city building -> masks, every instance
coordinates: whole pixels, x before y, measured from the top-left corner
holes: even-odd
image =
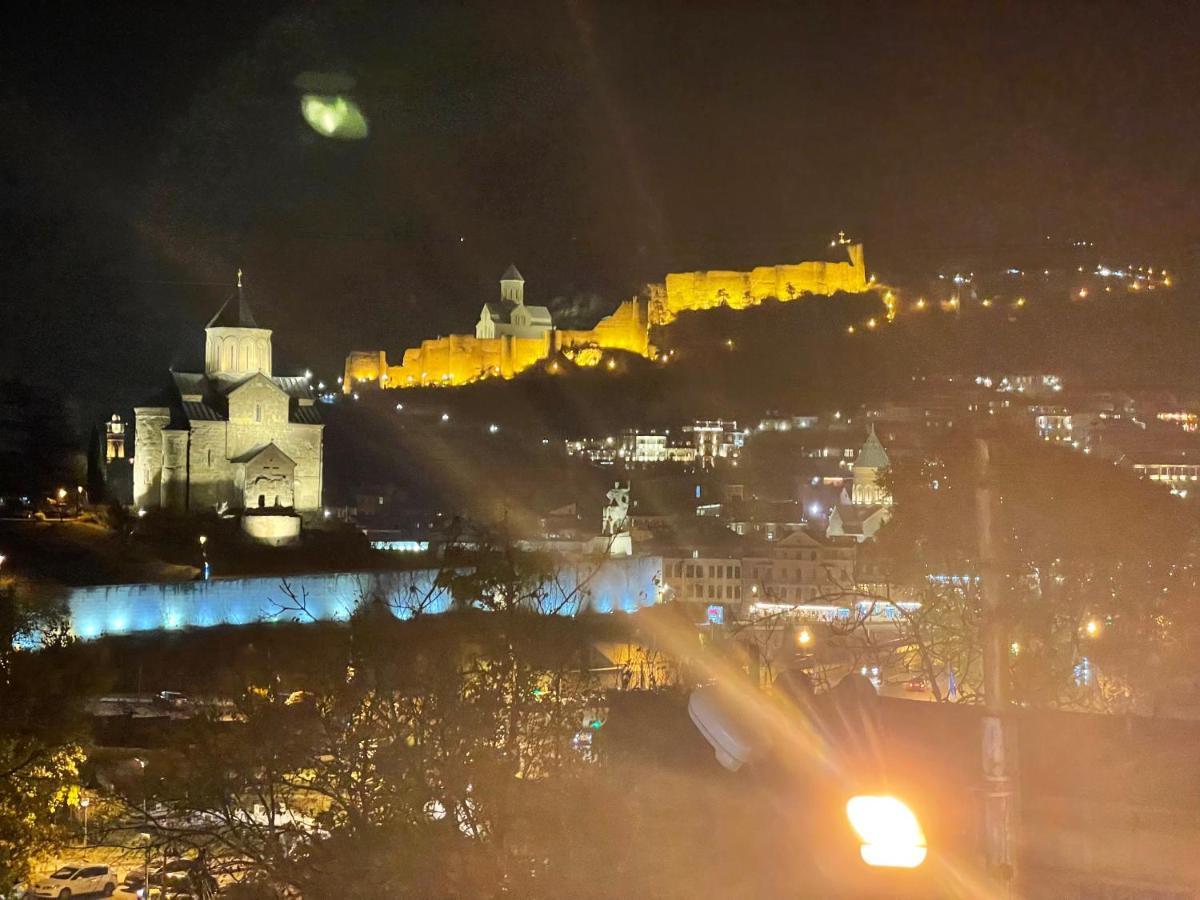
[[[747,555],[742,560],[745,596],[753,602],[780,603],[849,602],[845,597],[854,590],[855,545],[853,541],[821,541],[804,531],[795,531],[778,541],[760,548],[758,555]]]
[[[667,596],[675,600],[740,605],[743,597],[743,574],[741,556],[735,551],[721,553],[710,550],[693,550],[690,555],[663,554],[663,581]]]
[[[770,412],[758,424],[758,431],[790,431],[794,429],[811,429],[817,427],[820,419],[816,416],[788,416]]]
[[[648,431],[640,431],[633,429],[627,429],[622,432],[620,447],[618,454],[627,463],[661,463],[668,461],[668,436],[666,432]]]
[[[736,459],[740,454],[746,438],[746,432],[739,429],[737,421],[725,420],[697,420],[683,428],[684,434],[690,434],[695,448],[695,460],[705,467],[712,467],[718,459]]]
[[[317,511],[321,508],[323,488],[323,425],[314,406],[314,396],[308,377],[273,376],[272,332],[258,324],[243,291],[239,271],[237,291],[229,297],[207,326],[203,372],[173,372],[170,387],[159,403],[136,407],[133,504],[140,509],[165,508],[178,511],[245,510]]]

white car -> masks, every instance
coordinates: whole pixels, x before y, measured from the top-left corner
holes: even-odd
[[[27,896],[39,898],[55,898],[59,900],[96,894],[111,896],[115,890],[118,882],[117,872],[105,864],[80,863],[64,866],[49,876],[34,881],[28,889]]]

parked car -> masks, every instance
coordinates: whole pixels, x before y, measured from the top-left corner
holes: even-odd
[[[151,871],[149,892],[146,889],[144,869],[131,870],[114,896],[120,900],[192,900],[200,895],[194,892],[194,887],[207,877],[201,874],[198,878],[192,878],[190,874],[197,864],[195,860],[181,858],[168,861],[165,865]]]
[[[61,900],[95,894],[100,894],[107,897],[114,893],[119,879],[116,871],[104,864],[84,863],[65,865],[50,875],[34,881],[28,891],[27,896],[39,898],[55,898]]]
[[[925,676],[917,676],[907,681],[904,686],[905,690],[909,692],[926,692],[929,688],[928,681]]]
[[[190,702],[189,698],[184,693],[176,691],[160,691],[154,698],[154,704],[170,709],[181,709],[187,707]]]

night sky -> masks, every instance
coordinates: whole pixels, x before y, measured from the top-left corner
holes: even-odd
[[[871,268],[883,274],[971,249],[1021,248],[1048,233],[1173,262],[1192,255],[1200,221],[1200,58],[1195,43],[1200,17],[1188,4],[586,3],[208,3],[28,5],[5,18],[2,82],[0,376],[19,375],[75,395],[88,415],[129,406],[155,389],[167,365],[195,365],[204,328],[243,265],[260,322],[275,329],[277,367],[335,376],[348,349],[384,347],[393,354],[424,337],[469,329],[508,262],[527,277],[527,298],[594,318],[666,271],[795,261],[816,253],[839,228],[865,240]],[[365,142],[322,139],[302,122],[294,79],[305,70],[350,74],[372,132]]]

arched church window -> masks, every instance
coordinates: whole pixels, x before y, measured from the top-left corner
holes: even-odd
[[[265,494],[260,494],[258,498],[258,508],[263,509],[266,505],[266,501]]]
[[[255,403],[255,423],[262,423],[262,403]]]
[[[248,343],[247,348],[247,357],[246,370],[251,371],[257,370],[258,366],[257,351],[257,346],[253,343]]]
[[[235,368],[235,348],[233,338],[228,338],[223,343],[223,351],[224,363],[221,368],[225,371],[233,371]]]

